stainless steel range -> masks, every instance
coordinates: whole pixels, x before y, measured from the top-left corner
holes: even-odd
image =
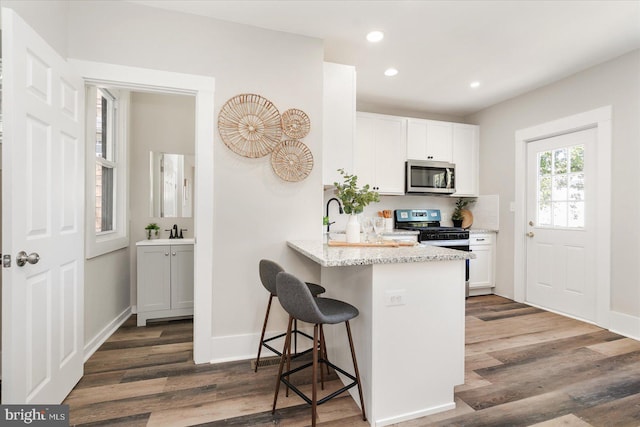
[[[458,227],[443,227],[440,225],[441,221],[441,213],[439,209],[401,209],[394,211],[394,220],[395,228],[399,229],[414,230],[419,232],[418,237],[419,244],[444,247],[469,252],[469,246],[470,242],[469,231]],[[466,290],[466,294],[468,297],[469,283],[469,262],[467,259],[465,272]]]

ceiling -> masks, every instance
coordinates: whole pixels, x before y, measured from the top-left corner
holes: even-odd
[[[435,1],[291,1],[251,1],[135,0],[136,3],[324,39],[326,61],[355,65],[357,73],[357,103],[376,107],[461,117],[560,79],[640,47],[640,0],[570,1],[481,0]],[[367,42],[364,35],[375,29],[384,31],[386,37],[376,45]],[[400,70],[396,77],[385,77],[382,72],[391,66]],[[468,85],[474,80],[481,83],[475,90]]]

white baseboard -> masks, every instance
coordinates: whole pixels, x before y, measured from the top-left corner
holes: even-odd
[[[437,413],[449,410],[455,409],[455,402],[451,402],[449,403],[429,408],[426,408],[422,410],[404,414],[385,419],[375,420],[375,427],[381,427],[386,426],[423,417]],[[359,401],[354,398],[357,402]]]
[[[640,317],[633,316],[615,311],[610,311],[609,315],[610,325],[610,331],[614,332],[627,337],[640,341]]]
[[[130,306],[110,322],[95,336],[84,346],[84,362],[86,362],[108,338],[131,316],[131,307]]]
[[[247,334],[215,337],[211,337],[211,345],[212,353],[210,363],[219,363],[242,360],[253,359],[257,356],[258,345],[260,338],[260,333]],[[312,342],[303,337],[298,338],[299,349],[305,349],[309,347],[307,344]],[[279,350],[284,343],[284,337],[273,341],[269,344],[274,348]],[[261,353],[261,358],[275,356],[277,355],[263,346]],[[314,331],[306,328],[299,327],[300,330],[312,336]],[[285,331],[275,332],[267,332],[265,338],[269,338]]]

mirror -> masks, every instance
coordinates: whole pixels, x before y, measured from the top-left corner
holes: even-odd
[[[150,155],[150,217],[193,217],[193,191],[195,172],[195,155],[172,154],[152,151]]]

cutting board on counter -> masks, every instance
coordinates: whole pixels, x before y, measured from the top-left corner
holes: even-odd
[[[328,246],[343,247],[391,247],[410,246],[414,246],[418,243],[409,241],[393,241],[373,242],[369,242],[351,243],[344,241],[328,240]]]

